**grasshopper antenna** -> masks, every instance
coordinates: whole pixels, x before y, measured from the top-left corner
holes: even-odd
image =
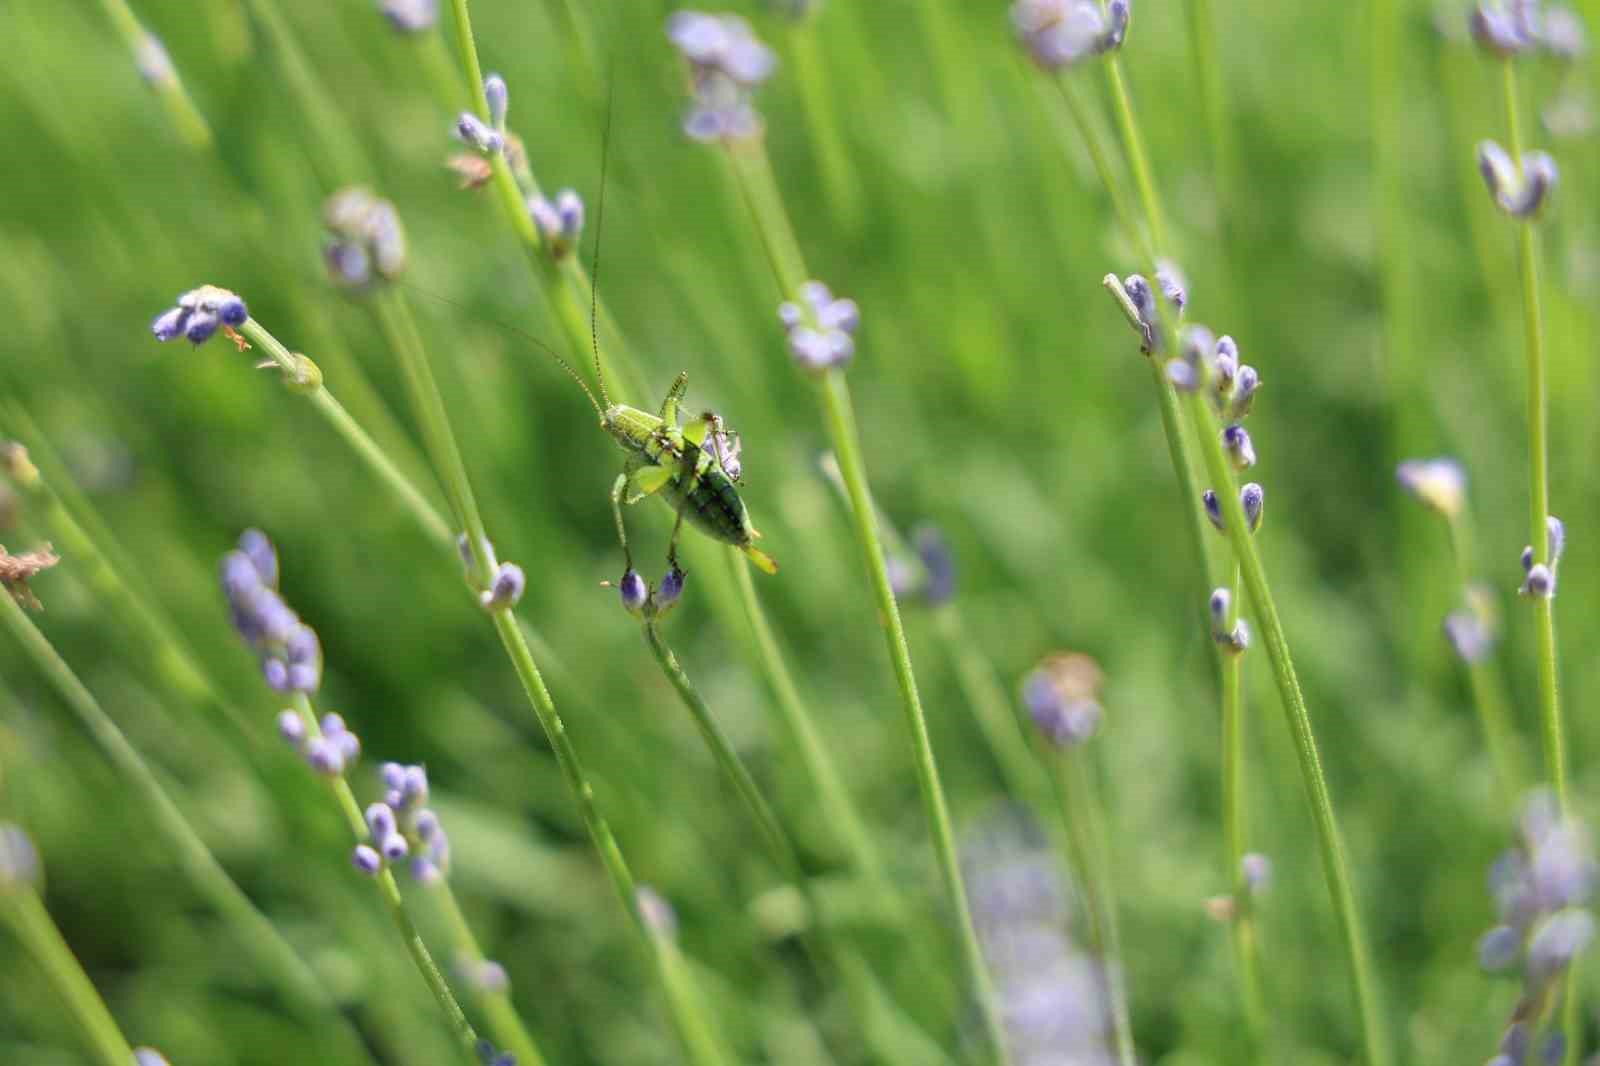
[[[613,53],[608,81],[605,118],[603,133],[599,191],[596,216],[595,238],[590,275],[591,301],[590,315],[591,341],[597,380],[602,398],[609,408],[610,402],[605,383],[598,342],[597,311],[600,271],[601,238],[603,226],[608,158],[615,89],[615,54]]]

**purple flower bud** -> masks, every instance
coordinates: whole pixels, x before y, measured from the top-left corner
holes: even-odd
[[[323,249],[324,263],[331,281],[336,285],[344,288],[357,289],[364,288],[372,282],[373,275],[371,258],[365,246],[353,241],[340,239],[327,242]]]
[[[824,330],[839,330],[853,334],[859,326],[860,318],[859,307],[853,299],[841,298],[828,303],[817,312],[819,324]]]
[[[439,881],[442,877],[442,872],[435,863],[425,857],[415,857],[410,864],[409,871],[414,881],[423,885],[430,885]]]
[[[1253,403],[1253,397],[1260,385],[1259,374],[1253,366],[1246,364],[1240,366],[1236,374],[1235,383],[1228,403],[1223,413],[1225,417],[1236,420],[1241,420],[1249,414]]]
[[[170,1066],[169,1061],[158,1051],[149,1047],[140,1047],[133,1050],[134,1066]]]
[[[1555,575],[1546,564],[1533,564],[1527,571],[1526,578],[1520,589],[1522,595],[1535,598],[1552,598],[1554,593],[1556,582]]]
[[[301,622],[294,626],[285,639],[284,644],[289,670],[288,680],[294,691],[310,694],[316,692],[320,684],[322,661],[320,643],[314,630]]]
[[[373,261],[380,276],[388,280],[394,280],[403,274],[408,263],[408,250],[403,228],[393,204],[386,200],[377,200],[367,216],[365,236],[369,244]]]
[[[392,761],[383,763],[379,768],[380,778],[386,789],[398,792],[403,790],[405,782],[405,768],[400,764]]]
[[[344,731],[335,738],[335,742],[347,767],[352,766],[358,761],[362,750],[359,738],[354,732]]]
[[[288,663],[275,656],[270,655],[263,657],[261,663],[261,668],[264,679],[269,688],[276,692],[287,692],[291,691]]]
[[[470,112],[463,112],[458,118],[455,131],[458,138],[467,145],[481,152],[492,154],[500,151],[503,146],[503,136]]]
[[[340,776],[344,769],[344,761],[342,753],[337,746],[324,737],[310,739],[305,751],[306,760],[313,770],[327,776]]]
[[[372,838],[382,841],[396,831],[397,824],[394,812],[386,803],[373,803],[366,808],[364,814],[365,820]]]
[[[1187,282],[1177,264],[1169,260],[1163,260],[1158,263],[1155,273],[1156,281],[1164,297],[1177,311],[1181,312],[1187,303]],[[1127,12],[1127,3],[1121,3],[1125,20]],[[1112,11],[1114,17],[1118,3],[1113,0]]]
[[[198,345],[203,343],[215,333],[221,323],[217,315],[207,310],[199,310],[189,316],[184,336],[193,344]]]
[[[584,221],[584,203],[573,189],[564,189],[558,194],[555,204],[555,209],[559,223],[559,229],[564,239],[571,243],[575,243],[581,232]]]
[[[1256,456],[1250,436],[1242,425],[1235,423],[1225,427],[1222,433],[1222,443],[1235,470],[1242,471],[1256,464]]]
[[[0,822],[0,893],[35,884],[38,880],[40,864],[38,854],[31,840],[23,829],[15,824]]]
[[[1207,517],[1215,528],[1219,531],[1224,531],[1224,523],[1219,499],[1213,490],[1207,489],[1202,493],[1203,506]]]
[[[247,306],[239,296],[229,294],[218,303],[216,312],[222,323],[230,327],[239,327],[249,318]]]
[[[1559,177],[1558,169],[1552,157],[1543,151],[1531,151],[1524,154],[1522,161],[1523,183],[1522,194],[1506,208],[1515,216],[1521,218],[1530,218],[1538,213],[1549,193],[1554,189]]]
[[[1260,528],[1264,512],[1264,489],[1257,483],[1251,482],[1245,484],[1240,491],[1240,500],[1245,513],[1248,527],[1251,533],[1257,532]]]
[[[1463,662],[1470,664],[1485,660],[1494,646],[1494,637],[1489,628],[1475,612],[1470,610],[1460,610],[1449,613],[1444,621],[1444,633],[1456,654]]]
[[[409,853],[409,846],[403,835],[397,832],[392,832],[381,838],[380,849],[382,855],[388,862],[395,862],[406,857]]]
[[[277,726],[280,737],[287,743],[298,749],[304,741],[306,733],[304,721],[297,711],[290,709],[286,709],[278,713],[277,720]]]
[[[778,311],[779,318],[786,330],[792,330],[802,324],[804,314],[796,303],[786,301],[780,304]]]
[[[1553,567],[1558,563],[1564,550],[1565,540],[1565,532],[1564,523],[1558,518],[1552,515],[1547,517],[1547,543],[1549,564]]]
[[[1199,386],[1199,378],[1194,367],[1180,359],[1169,359],[1164,368],[1167,379],[1177,391],[1186,393],[1195,391]]]
[[[382,858],[376,850],[366,843],[356,845],[352,854],[352,862],[356,869],[369,876],[376,875],[382,867]]]
[[[500,130],[504,130],[509,101],[508,87],[502,76],[496,73],[491,73],[484,79],[484,88],[491,125]]]
[[[1587,36],[1582,19],[1574,10],[1564,7],[1550,7],[1543,12],[1540,39],[1545,51],[1559,59],[1570,60],[1582,57],[1588,50]]]
[[[380,0],[381,11],[396,31],[404,33],[418,33],[430,29],[435,25],[437,17],[437,0]]]
[[[404,768],[404,783],[401,790],[407,809],[426,802],[429,795],[429,784],[425,768],[420,765],[409,765]]]
[[[623,605],[628,612],[636,612],[643,608],[648,598],[648,588],[642,576],[636,570],[630,569],[624,573],[620,583],[620,593]]]
[[[1076,663],[1079,657],[1066,656],[1052,658],[1029,674],[1023,685],[1023,699],[1031,717],[1047,741],[1058,747],[1073,747],[1090,739],[1097,730],[1103,712],[1091,689],[1076,676],[1081,667],[1064,665]]]
[[[490,589],[483,591],[480,595],[480,602],[484,608],[494,610],[513,607],[520,601],[525,589],[526,580],[522,568],[514,563],[506,562],[499,566]]]
[[[413,820],[413,829],[419,839],[426,844],[434,838],[440,827],[438,816],[431,808],[422,808],[415,813]]]
[[[560,239],[562,231],[562,220],[554,204],[543,196],[535,196],[528,199],[527,208],[531,217],[540,233],[546,241],[554,243]]]
[[[1507,925],[1500,925],[1491,929],[1480,938],[1477,949],[1480,968],[1491,973],[1500,972],[1510,967],[1515,961],[1521,946],[1521,936],[1517,930]]]
[[[657,605],[663,608],[671,606],[679,599],[683,590],[686,574],[675,565],[670,568],[661,581],[657,594]]]
[[[1588,912],[1580,909],[1570,908],[1558,912],[1547,919],[1536,929],[1527,947],[1527,970],[1530,980],[1540,985],[1567,967],[1575,956],[1585,948],[1594,935],[1594,920]]]
[[[1272,862],[1266,855],[1256,852],[1250,852],[1241,857],[1241,875],[1252,896],[1264,894],[1270,886],[1272,878]]]
[[[1508,57],[1528,49],[1533,43],[1532,37],[1523,23],[1511,12],[1485,2],[1477,5],[1469,17],[1469,30],[1474,40],[1488,52],[1501,57]]]
[[[174,307],[164,312],[153,320],[151,328],[153,334],[159,341],[169,341],[184,333],[190,312],[186,309],[179,307]]]
[[[258,529],[251,528],[245,530],[239,537],[238,548],[250,561],[259,577],[260,583],[276,588],[279,576],[279,567],[277,555],[269,538]]]
[[[241,551],[231,551],[223,557],[220,568],[222,589],[229,603],[236,606],[247,604],[261,587],[262,582],[259,570],[249,556]]]

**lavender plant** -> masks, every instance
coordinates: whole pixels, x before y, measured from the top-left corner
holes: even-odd
[[[808,272],[763,147],[761,122],[751,103],[753,89],[772,73],[772,56],[736,19],[682,11],[668,22],[668,35],[690,66],[693,102],[683,122],[687,136],[719,144],[747,201],[779,288],[787,298],[779,311],[796,361],[816,385],[832,445],[850,496],[856,537],[863,556],[894,670],[913,752],[920,791],[946,893],[955,912],[963,962],[983,1016],[985,1031],[1002,1065],[1007,1062],[1003,1029],[972,923],[948,811],[877,526],[876,510],[867,481],[852,403],[843,368],[853,355],[858,315],[852,302],[838,299]]]

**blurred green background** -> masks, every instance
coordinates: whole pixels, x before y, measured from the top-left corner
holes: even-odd
[[[348,867],[346,827],[271,735],[276,704],[228,627],[214,568],[244,526],[264,528],[279,545],[286,598],[321,634],[328,665],[321,703],[344,714],[376,759],[427,763],[455,848],[455,888],[551,1063],[672,1063],[679,1056],[661,1006],[507,663],[443,557],[313,412],[225,343],[157,345],[147,323],[182,291],[208,281],[239,291],[259,322],[321,364],[328,384],[410,473],[424,471],[394,363],[369,310],[323,280],[319,204],[339,184],[364,181],[395,202],[409,231],[411,296],[499,551],[529,572],[521,614],[546,640],[553,691],[636,874],[672,900],[700,987],[742,1062],[855,1061],[837,998],[765,920],[778,879],[630,621],[598,583],[622,570],[605,495],[620,461],[580,394],[525,335],[567,348],[495,203],[445,170],[454,110],[425,74],[420,40],[397,36],[365,0],[274,5],[337,106],[337,126],[307,120],[258,3],[142,0],[137,13],[162,38],[218,141],[211,154],[186,149],[99,4],[3,5],[0,79],[0,436],[22,440],[54,483],[78,485],[134,571],[257,727],[255,745],[171,685],[149,630],[110,607],[72,557],[36,581],[40,626],[172,788],[221,861],[342,998],[387,1063],[441,1063],[456,1054],[368,888]],[[1453,453],[1468,466],[1481,567],[1505,608],[1501,662],[1529,762],[1536,755],[1531,617],[1514,595],[1526,523],[1526,434],[1513,234],[1474,174],[1473,143],[1503,134],[1495,70],[1460,39],[1466,11],[1425,7],[1215,3],[1226,135],[1220,169],[1199,93],[1187,7],[1143,2],[1124,54],[1198,320],[1233,335],[1266,382],[1251,423],[1269,504],[1262,538],[1340,809],[1400,1060],[1443,1064],[1487,1058],[1516,994],[1477,971],[1473,943],[1494,918],[1483,879],[1515,816],[1497,792],[1461,670],[1439,630],[1457,595],[1444,524],[1403,497],[1392,474],[1401,457]],[[1135,1032],[1145,1062],[1236,1062],[1240,1029],[1226,936],[1201,903],[1226,888],[1219,823],[1217,704],[1197,573],[1142,356],[1098,280],[1138,268],[1053,91],[1015,46],[1004,3],[834,2],[800,24],[751,1],[734,5],[780,53],[779,73],[759,94],[769,152],[812,270],[864,309],[851,383],[878,503],[901,528],[935,522],[955,547],[966,632],[1008,692],[1039,657],[1064,647],[1090,652],[1107,671],[1105,726],[1093,749],[1103,774]],[[483,0],[472,6],[484,64],[511,84],[511,120],[546,188],[575,187],[594,206],[608,78],[615,91],[601,292],[646,368],[652,409],[676,372],[743,433],[747,502],[783,572],[759,588],[826,739],[949,980],[913,968],[899,939],[851,909],[851,883],[756,666],[718,553],[692,545],[688,592],[667,633],[838,905],[855,944],[907,1016],[956,1057],[979,1036],[969,1011],[945,1007],[958,972],[893,684],[848,518],[817,468],[826,440],[813,394],[785,353],[771,271],[718,152],[682,138],[683,72],[663,33],[666,4]],[[13,640],[0,639],[0,811],[29,828],[45,857],[50,909],[131,1040],[160,1047],[175,1065],[346,1061],[278,1004],[185,881],[150,817]],[[1542,233],[1550,346],[1553,506],[1571,531],[1558,611],[1576,796],[1592,814],[1600,631],[1590,531],[1597,527],[1595,137],[1530,126],[1564,171]],[[1264,655],[1248,656],[1252,844],[1276,862],[1262,945],[1280,1062],[1352,1062],[1359,1039],[1300,783]],[[953,809],[967,841],[982,842],[1012,807],[928,613],[906,605],[912,649]],[[83,1061],[70,1017],[15,943],[0,940],[0,1062],[39,1066]],[[1582,65],[1527,67],[1529,108],[1592,97]],[[50,536],[24,497],[0,494],[0,540],[16,551]],[[627,516],[653,578],[671,522],[666,509],[645,504]],[[407,889],[430,941],[441,927],[424,890]],[[1102,116],[1100,71],[1071,74]]]

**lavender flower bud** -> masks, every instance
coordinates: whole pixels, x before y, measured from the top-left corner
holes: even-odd
[[[394,280],[403,274],[408,263],[408,251],[404,232],[393,204],[386,200],[377,200],[367,218],[366,238],[370,245],[373,262],[379,275],[388,280]]]
[[[241,326],[249,317],[247,307],[243,300],[234,294],[229,294],[219,300],[216,307],[216,313],[224,325],[231,327]]]
[[[583,201],[573,189],[563,189],[557,196],[555,207],[560,223],[560,231],[569,243],[575,243],[580,235],[585,217]]]
[[[1253,397],[1260,385],[1259,374],[1253,366],[1246,364],[1239,367],[1230,399],[1223,413],[1226,418],[1241,420],[1249,414],[1253,403]]]
[[[324,737],[318,737],[310,740],[306,747],[305,757],[312,769],[321,774],[332,777],[340,776],[344,770],[344,759],[339,747]]]
[[[392,832],[381,839],[380,850],[386,861],[395,862],[404,858],[409,854],[410,848],[404,836],[397,832]]]
[[[429,784],[425,768],[420,765],[409,765],[404,768],[404,783],[401,790],[407,808],[411,808],[426,802],[429,795]]]
[[[1177,311],[1182,312],[1187,302],[1187,282],[1181,270],[1176,263],[1170,260],[1163,260],[1158,263],[1155,273],[1156,281],[1164,297]],[[1121,7],[1124,26],[1129,12],[1128,3],[1116,0],[1110,5],[1113,22],[1117,17],[1117,7]]]
[[[432,841],[440,828],[440,823],[437,815],[431,808],[422,808],[415,813],[412,823],[413,829],[419,840],[425,843]]]
[[[383,863],[381,856],[374,848],[364,843],[356,845],[352,854],[352,863],[357,870],[370,876],[376,875],[382,867]]]
[[[1477,950],[1480,967],[1487,972],[1494,973],[1508,969],[1515,961],[1521,946],[1521,936],[1517,930],[1507,925],[1500,925],[1491,929],[1480,938]]]
[[[686,574],[674,564],[663,578],[658,589],[656,599],[658,607],[664,608],[669,607],[677,601],[681,595],[683,588]]]
[[[381,764],[379,771],[381,781],[387,790],[398,792],[403,790],[405,783],[405,767],[398,763],[392,761]]]
[[[1526,50],[1533,45],[1533,37],[1528,26],[1512,12],[1496,6],[1491,6],[1487,1],[1476,6],[1469,17],[1469,30],[1474,40],[1485,50],[1500,57],[1509,57]]]
[[[373,277],[371,256],[363,245],[347,240],[331,240],[324,245],[323,258],[329,279],[338,287],[349,289],[362,289],[371,284]]]
[[[254,568],[259,578],[260,583],[273,588],[277,587],[279,576],[278,558],[270,539],[259,529],[251,528],[246,530],[239,536],[238,547]]]
[[[322,662],[320,643],[314,630],[302,623],[295,625],[284,641],[288,670],[287,683],[293,691],[309,694],[315,693],[320,685]]]
[[[1250,852],[1241,857],[1241,874],[1246,886],[1252,895],[1263,895],[1270,887],[1272,876],[1272,862],[1266,855],[1256,852]]]
[[[504,130],[509,101],[508,87],[502,76],[497,73],[491,73],[484,79],[484,89],[488,107],[490,122],[497,130]]]
[[[0,822],[0,894],[36,884],[38,880],[40,864],[38,854],[31,840],[23,829],[15,824]]]
[[[1217,587],[1211,594],[1209,601],[1209,609],[1215,631],[1222,631],[1226,626],[1232,611],[1232,593],[1227,587]]]
[[[1594,920],[1588,912],[1580,909],[1567,909],[1558,912],[1547,919],[1540,925],[1529,942],[1527,950],[1527,970],[1530,980],[1540,985],[1567,967],[1575,956],[1585,948],[1594,935]]]
[[[1259,484],[1252,482],[1245,484],[1240,491],[1240,497],[1249,530],[1252,534],[1258,531],[1261,525],[1264,512],[1264,490]]]
[[[1213,526],[1220,532],[1225,530],[1224,522],[1219,499],[1213,489],[1206,489],[1202,495],[1203,506],[1207,517]]]
[[[1558,171],[1553,159],[1543,151],[1526,151],[1519,162],[1515,162],[1496,142],[1485,140],[1478,145],[1479,169],[1492,196],[1500,208],[1517,218],[1530,218],[1536,215],[1558,180]]]
[[[403,33],[419,33],[434,27],[437,17],[437,0],[380,0],[379,5],[382,12],[396,31]]]
[[[1121,44],[1126,31],[1128,12],[1125,3],[1110,21],[1093,0],[1019,0],[1010,9],[1013,25],[1032,58],[1045,70],[1057,71]]]
[[[158,1051],[145,1045],[133,1050],[134,1066],[170,1066],[169,1061]]]
[[[287,692],[291,691],[288,665],[282,659],[272,655],[267,655],[261,661],[261,669],[264,681],[274,692]]]
[[[277,720],[277,727],[279,735],[284,741],[297,749],[303,744],[306,734],[304,721],[296,710],[286,709],[278,713]]]
[[[1022,696],[1031,718],[1049,743],[1060,748],[1077,746],[1091,738],[1097,729],[1103,713],[1097,698],[1101,677],[1100,669],[1088,656],[1068,654],[1052,656],[1028,675],[1023,684]]]
[[[1222,433],[1222,443],[1231,463],[1235,470],[1242,471],[1256,464],[1256,456],[1250,436],[1242,425],[1235,423],[1225,427]]]
[[[458,138],[464,143],[480,152],[491,154],[501,151],[504,143],[501,133],[487,125],[480,119],[469,112],[462,112],[458,118],[455,131]]]
[[[202,344],[212,336],[221,325],[220,317],[209,311],[201,310],[195,312],[188,318],[184,333],[186,339],[196,345]]]
[[[645,581],[637,571],[629,568],[622,577],[619,588],[623,605],[630,613],[640,611],[647,601],[649,592]]]
[[[384,803],[373,803],[368,806],[364,812],[365,820],[370,833],[373,838],[380,841],[385,839],[396,831],[397,823],[393,809]]]
[[[1520,589],[1522,595],[1534,598],[1553,598],[1556,582],[1555,575],[1546,564],[1533,564],[1527,571],[1526,578]]]
[[[1494,643],[1494,634],[1476,612],[1469,610],[1457,610],[1446,616],[1443,626],[1445,635],[1456,655],[1465,663],[1471,664],[1484,661],[1492,650]]]
[[[173,307],[164,312],[153,320],[151,327],[153,335],[160,341],[169,341],[184,333],[190,312],[186,309],[179,307]]]
[[[1543,12],[1540,39],[1545,51],[1558,59],[1569,60],[1580,58],[1588,51],[1587,37],[1582,19],[1575,10],[1565,7],[1550,7]]]
[[[226,599],[236,608],[246,606],[262,585],[260,572],[250,557],[242,551],[232,551],[223,556],[220,567],[221,584]]]
[[[491,588],[480,593],[480,602],[484,608],[494,610],[513,607],[520,601],[525,589],[526,580],[522,568],[514,563],[507,562],[501,564],[496,572]]]
[[[1557,517],[1550,514],[1547,518],[1547,546],[1549,563],[1553,567],[1559,563],[1565,544],[1565,530],[1564,523]]]

